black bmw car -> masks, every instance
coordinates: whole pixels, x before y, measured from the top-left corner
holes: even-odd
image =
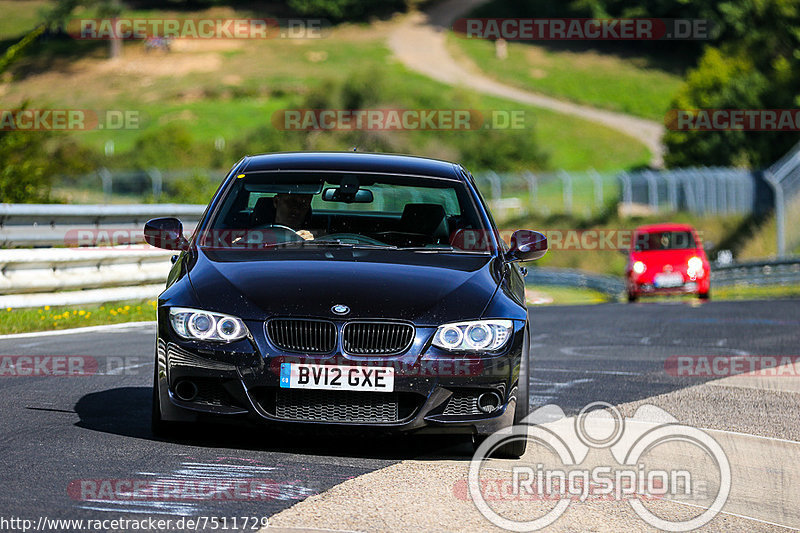
[[[521,421],[528,413],[529,324],[520,262],[539,258],[546,253],[547,241],[539,232],[515,231],[510,248],[503,242],[470,173],[458,164],[416,157],[348,152],[344,153],[284,153],[244,157],[227,175],[189,240],[184,239],[182,224],[175,218],[153,219],[145,227],[146,241],[153,246],[180,251],[158,302],[157,346],[153,396],[153,429],[157,434],[173,430],[179,423],[229,419],[281,426],[297,425],[355,426],[385,431],[459,433],[472,436],[476,443],[493,432]],[[518,457],[525,450],[523,440],[509,444],[503,453]]]

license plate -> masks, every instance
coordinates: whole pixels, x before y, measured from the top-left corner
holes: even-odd
[[[658,274],[654,276],[654,283],[655,287],[662,288],[677,287],[682,286],[684,282],[682,274],[678,273],[667,273],[665,274]]]
[[[394,388],[394,369],[386,367],[323,365],[322,365],[295,363],[281,363],[280,388],[339,390],[372,391],[381,392],[392,392]]]

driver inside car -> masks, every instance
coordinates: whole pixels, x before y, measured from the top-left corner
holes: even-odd
[[[314,236],[310,230],[304,228],[310,224],[311,216],[311,203],[313,196],[312,194],[295,194],[279,193],[274,196],[273,201],[275,209],[275,224],[285,226],[291,228],[301,237],[306,240],[313,240]]]

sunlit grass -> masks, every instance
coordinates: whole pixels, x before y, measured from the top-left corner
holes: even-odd
[[[800,285],[780,285],[758,286],[734,285],[715,288],[712,282],[712,298],[720,300],[745,300],[768,299],[795,298],[800,297]]]
[[[526,290],[527,303],[534,306],[545,305],[589,305],[617,301],[613,296],[589,289],[573,287],[551,286],[527,285]]]
[[[109,139],[114,141],[117,155],[130,150],[141,135],[172,122],[190,128],[195,141],[214,149],[214,141],[221,136],[229,146],[257,128],[271,125],[271,115],[278,109],[299,105],[307,91],[329,79],[344,79],[366,69],[380,70],[385,78],[382,106],[410,108],[443,108],[455,101],[469,103],[469,107],[483,111],[500,110],[523,111],[531,134],[549,157],[549,168],[616,170],[644,165],[651,157],[642,142],[593,122],[476,93],[465,88],[447,86],[408,70],[393,58],[384,41],[390,23],[379,21],[368,25],[338,25],[323,39],[277,39],[241,42],[186,42],[168,54],[144,54],[142,42],[126,42],[121,60],[114,64],[108,62],[102,47],[49,64],[38,64],[36,55],[23,59],[33,73],[47,67],[48,75],[21,76],[5,88],[4,99],[10,107],[27,101],[31,107],[137,111],[142,120],[130,129],[88,131],[70,134],[79,142],[101,152]],[[460,143],[455,136],[481,135],[485,132],[413,131],[386,134],[390,137],[415,139],[416,154],[447,158]],[[147,11],[147,16],[166,16],[170,12]],[[237,12],[225,7],[225,16],[234,16]],[[80,69],[72,70],[71,62],[80,62]],[[183,14],[197,16],[206,10]],[[93,90],[81,90],[89,82]],[[41,50],[42,62],[48,50]]]
[[[589,105],[627,113],[662,122],[671,100],[681,83],[680,76],[652,67],[642,58],[621,57],[589,51],[576,52],[552,50],[540,45],[512,42],[508,44],[508,57],[503,60],[497,60],[494,41],[461,38],[452,33],[448,37],[448,46],[453,53],[474,62],[486,75],[518,87]]]
[[[94,305],[59,307],[46,306],[38,308],[23,308],[17,309],[7,308],[0,310],[0,334],[6,334],[36,331],[68,329],[96,325],[155,320],[156,300],[114,302]]]

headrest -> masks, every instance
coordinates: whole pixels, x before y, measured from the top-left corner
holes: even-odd
[[[251,216],[251,223],[253,227],[274,224],[275,220],[276,212],[273,201],[273,197],[264,196],[264,197],[259,198],[253,208]]]
[[[448,238],[448,231],[446,221],[446,214],[443,206],[439,204],[423,203],[407,204],[403,211],[400,224],[403,230],[408,232],[429,235],[434,238]]]

